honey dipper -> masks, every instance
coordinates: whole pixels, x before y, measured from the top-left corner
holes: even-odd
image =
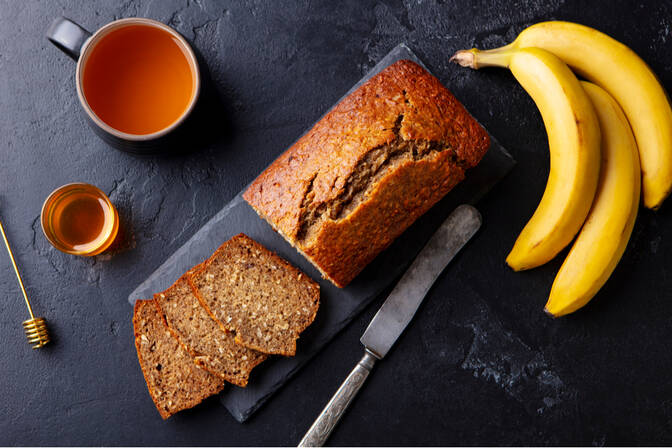
[[[44,347],[50,341],[45,319],[40,317],[36,319],[33,313],[31,305],[29,301],[16,263],[1,221],[0,222],[0,230],[12,264],[26,304],[31,318],[23,322],[23,326],[29,343],[33,345],[33,349]]]

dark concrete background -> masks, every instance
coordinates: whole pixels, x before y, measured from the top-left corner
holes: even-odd
[[[659,213],[641,210],[629,247],[615,274],[591,304],[571,317],[552,321],[541,312],[561,258],[528,273],[514,273],[504,265],[505,256],[542,195],[549,163],[545,133],[536,107],[507,71],[499,70],[475,72],[449,65],[448,58],[457,48],[495,46],[508,42],[526,25],[546,19],[566,19],[594,26],[628,44],[650,64],[668,90],[672,89],[672,4],[666,2],[497,1],[475,5],[468,1],[367,2],[155,1],[144,2],[8,1],[0,1],[0,210],[37,314],[47,317],[55,343],[39,352],[29,349],[19,324],[28,316],[6,256],[0,254],[0,445],[295,445],[361,355],[358,339],[381,302],[377,301],[245,424],[239,424],[213,399],[163,423],[147,394],[134,350],[128,293],[254,177],[388,51],[401,41],[405,41],[519,162],[517,168],[479,205],[486,224],[478,236],[445,272],[400,341],[370,379],[329,440],[331,444],[672,444],[672,323],[671,314],[672,207],[669,203]],[[213,80],[207,95],[209,117],[185,155],[139,159],[110,149],[93,135],[80,113],[74,85],[74,63],[44,39],[44,31],[54,16],[67,15],[92,30],[119,17],[152,17],[176,27],[200,53]],[[74,180],[92,183],[106,191],[117,206],[128,233],[123,252],[82,259],[60,253],[47,243],[39,227],[40,205],[52,189]]]

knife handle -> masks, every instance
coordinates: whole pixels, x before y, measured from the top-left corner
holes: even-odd
[[[360,389],[374,366],[377,359],[372,353],[366,350],[364,356],[355,367],[334,395],[300,442],[298,447],[320,447],[324,445],[327,439],[349,405],[354,397]]]

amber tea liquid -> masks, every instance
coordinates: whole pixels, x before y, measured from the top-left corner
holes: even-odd
[[[195,93],[195,77],[186,51],[170,33],[157,27],[146,24],[132,24],[115,29],[103,37],[93,48],[83,67],[83,95],[94,113],[104,122],[116,130],[129,134],[144,135],[155,133],[167,128],[181,117],[190,104]]]
[[[118,215],[114,207],[104,193],[94,186],[86,184],[70,184],[62,187],[53,192],[45,202],[42,213],[42,225],[46,237],[56,248],[64,252],[79,255],[95,255],[101,253],[111,245],[118,233]]]

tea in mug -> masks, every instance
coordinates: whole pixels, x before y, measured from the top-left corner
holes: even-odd
[[[181,117],[190,104],[195,91],[195,76],[184,49],[170,33],[157,27],[146,24],[131,24],[111,31],[95,44],[83,65],[82,78],[83,96],[97,117],[112,128],[128,134],[145,135],[156,133],[168,127]]]

